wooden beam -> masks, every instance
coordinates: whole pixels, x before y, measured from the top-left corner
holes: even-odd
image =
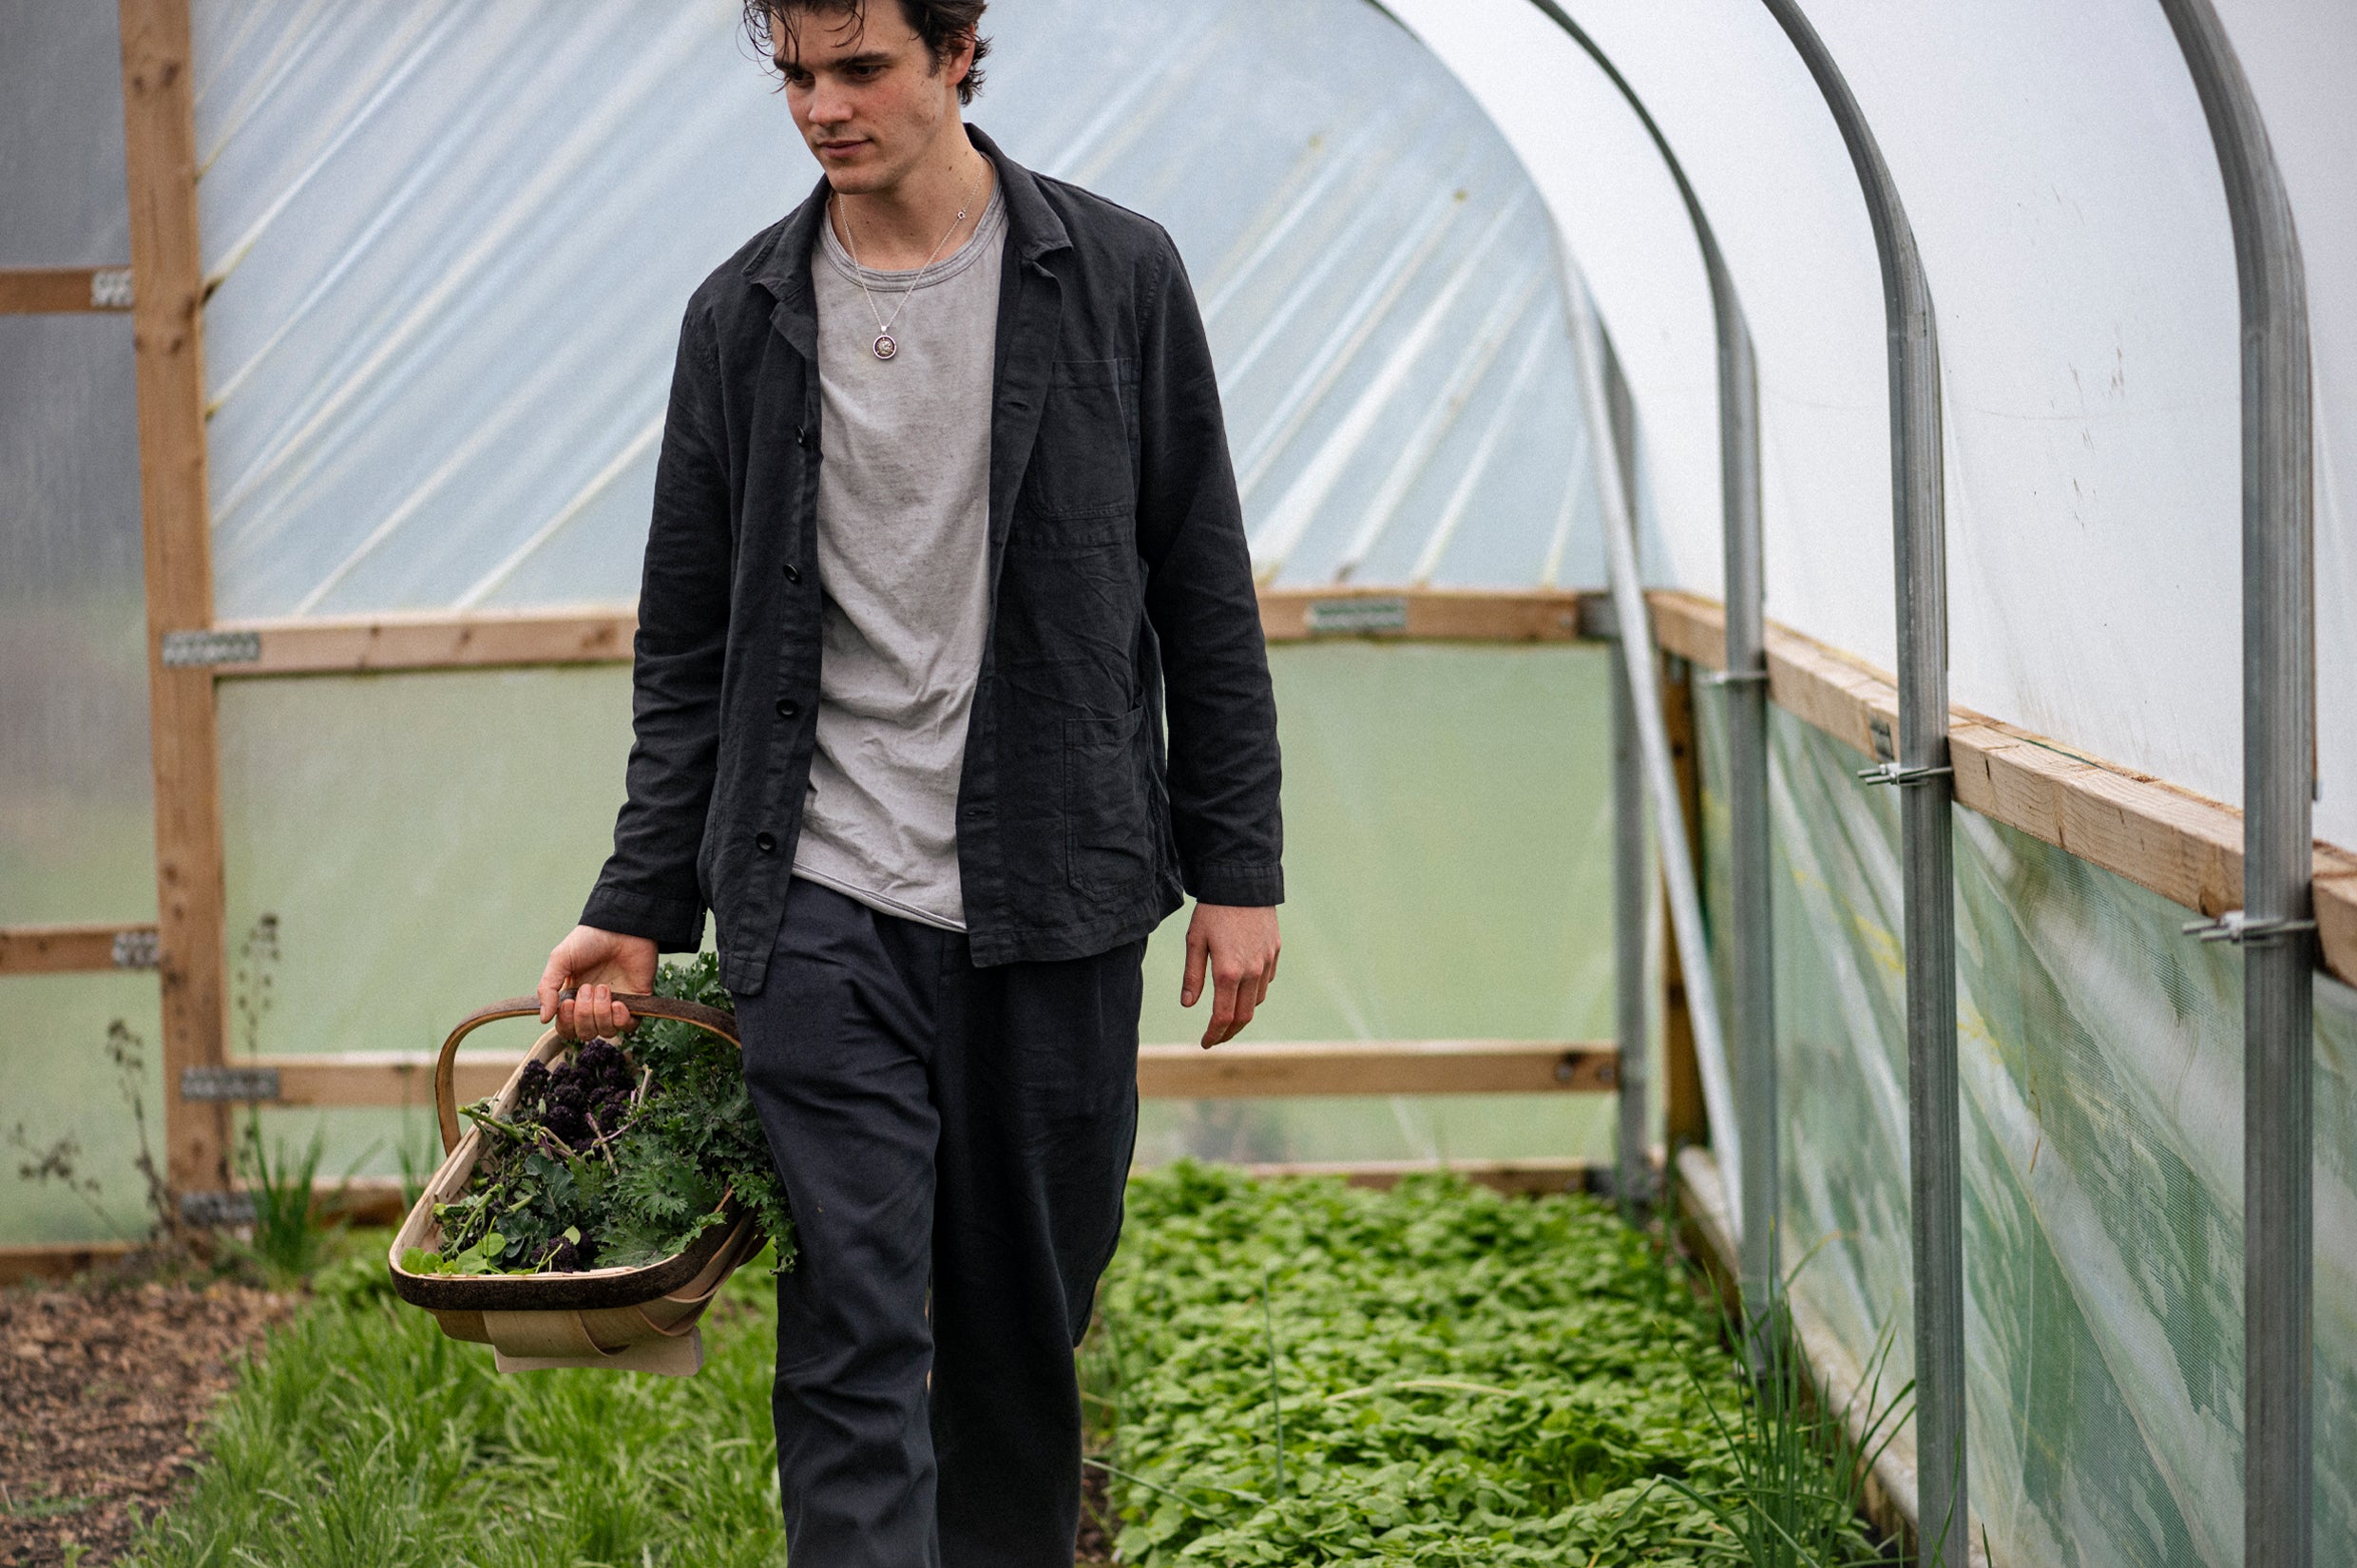
[[[1515,1195],[1600,1192],[1609,1185],[1611,1167],[1577,1158],[1538,1157],[1523,1159],[1433,1161],[1428,1160],[1384,1160],[1260,1163],[1244,1167],[1256,1179],[1335,1176],[1355,1187],[1388,1191],[1408,1176],[1451,1172],[1477,1184]]]
[[[2199,914],[2213,916],[2242,905],[2241,813],[2231,807],[1967,709],[1952,708],[1950,744],[1958,803],[2138,884]],[[1871,760],[1878,725],[1888,734],[1896,717],[1896,688],[1888,674],[1772,622],[1767,639],[1772,700]],[[2324,966],[2343,981],[2357,985],[2357,853],[2321,841],[2315,847],[2315,901]],[[1718,603],[1682,593],[1658,592],[1650,596],[1660,644],[1701,665],[1724,667],[1723,613]]]
[[[226,678],[630,661],[637,622],[634,608],[610,606],[563,610],[469,612],[465,614],[389,614],[361,618],[312,618],[222,623],[214,674]]]
[[[1263,587],[1258,591],[1264,635],[1272,643],[1363,637],[1387,641],[1457,641],[1504,642],[1566,642],[1581,641],[1581,602],[1600,596],[1577,590],[1386,589],[1347,587],[1310,589]]]
[[[417,1107],[430,1110],[433,1105],[434,1052],[365,1051],[332,1055],[294,1055],[241,1059],[236,1065],[275,1069],[279,1077],[276,1104],[344,1107]],[[498,1092],[523,1058],[523,1051],[462,1050],[456,1056],[455,1098],[462,1106]]]
[[[220,633],[201,655],[217,676],[227,679],[311,674],[629,661],[636,626],[635,609],[627,606],[585,606],[563,610],[423,612],[340,618],[278,619],[189,625],[183,631]],[[1415,590],[1403,592],[1342,589],[1316,592],[1269,589],[1260,594],[1264,631],[1274,641],[1324,641],[1335,638],[1513,642],[1581,641],[1581,606],[1595,596],[1574,591]]]
[[[81,268],[0,269],[0,315],[60,314],[127,311],[131,309],[130,270],[125,267]]]
[[[156,966],[157,928],[151,925],[83,924],[0,927],[0,974],[53,973],[147,968]]]
[[[171,667],[163,660],[163,637],[175,628],[210,625],[213,614],[201,333],[202,285],[198,230],[188,0],[119,0],[132,267],[138,283],[133,323],[144,550],[162,987],[167,1179],[175,1190],[219,1189],[228,1180],[229,1124],[225,1105],[183,1105],[177,1097],[181,1070],[221,1062],[226,1036],[226,949],[219,755],[212,680],[204,670]]]
[[[1476,1093],[1611,1093],[1617,1084],[1618,1051],[1608,1042],[1474,1041],[1321,1042],[1258,1042],[1239,1041],[1207,1051],[1195,1044],[1150,1044],[1140,1048],[1139,1092],[1155,1099],[1214,1099],[1327,1095],[1421,1095]]]
[[[1664,1135],[1670,1150],[1708,1141],[1708,1124],[1684,973],[1685,962],[1664,902],[1660,923],[1661,947]],[[1691,679],[1674,659],[1664,659],[1660,689],[1664,721],[1692,864],[1700,877],[1703,870],[1699,780]]]
[[[1610,1043],[1497,1041],[1289,1042],[1235,1042],[1208,1052],[1194,1044],[1159,1044],[1140,1047],[1138,1083],[1141,1097],[1160,1099],[1214,1099],[1295,1096],[1498,1093],[1612,1093],[1617,1083],[1618,1054]],[[275,1104],[349,1107],[431,1106],[434,1056],[427,1052],[376,1051],[240,1059],[235,1064],[277,1073]],[[523,1053],[494,1049],[458,1053],[456,1099],[466,1104],[502,1087]]]
[[[0,1246],[0,1289],[44,1280],[63,1280],[125,1257],[132,1249],[131,1244],[119,1241],[98,1241]]]

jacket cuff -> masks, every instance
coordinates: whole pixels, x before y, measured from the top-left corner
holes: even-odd
[[[1255,907],[1277,906],[1283,902],[1283,880],[1281,867],[1273,864],[1263,865],[1220,864],[1198,867],[1188,881],[1188,890],[1198,902],[1223,906]]]
[[[698,901],[656,897],[601,884],[593,890],[580,917],[581,924],[600,929],[648,939],[662,952],[695,952],[701,945],[705,911]]]

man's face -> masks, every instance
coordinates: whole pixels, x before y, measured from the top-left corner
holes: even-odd
[[[771,40],[793,118],[834,189],[847,195],[882,191],[894,186],[937,137],[945,121],[956,113],[955,86],[970,62],[970,42],[938,64],[893,0],[869,0],[865,15],[795,8],[790,26],[772,13]]]

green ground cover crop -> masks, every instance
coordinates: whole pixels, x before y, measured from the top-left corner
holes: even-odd
[[[1389,1194],[1348,1189],[1333,1180],[1257,1184],[1231,1170],[1180,1163],[1133,1181],[1125,1243],[1103,1291],[1089,1368],[1099,1412],[1109,1417],[1122,1557],[1141,1564],[1603,1565],[1728,1561],[1733,1544],[1706,1512],[1665,1483],[1675,1477],[1712,1496],[1736,1474],[1725,1434],[1711,1413],[1737,1407],[1736,1367],[1720,1347],[1716,1321],[1642,1237],[1586,1198],[1510,1199],[1449,1177],[1413,1178]]]
[[[125,1561],[140,1568],[756,1568],[785,1560],[768,1408],[775,1319],[768,1270],[757,1265],[739,1272],[705,1321],[706,1367],[691,1379],[592,1371],[495,1376],[487,1348],[448,1340],[427,1314],[365,1287],[321,1297],[276,1337],[218,1412],[204,1438],[209,1453],[189,1492],[162,1516]],[[381,1241],[372,1258],[355,1257],[350,1285],[383,1277]]]
[[[1082,1365],[1100,1465],[1111,1469],[1125,1560],[1149,1565],[1569,1565],[1736,1563],[1734,1538],[1673,1482],[1722,1501],[1740,1479],[1722,1417],[1743,1403],[1715,1320],[1648,1241],[1584,1198],[1508,1199],[1452,1178],[1418,1178],[1382,1195],[1318,1180],[1257,1184],[1233,1171],[1183,1163],[1133,1180],[1128,1229]],[[692,1380],[584,1370],[496,1377],[485,1348],[454,1342],[384,1289],[381,1234],[323,1273],[313,1304],[273,1341],[214,1417],[197,1479],[125,1560],[144,1568],[677,1568],[783,1563],[768,1405],[775,1317],[766,1271],[741,1270],[705,1321],[707,1366]]]

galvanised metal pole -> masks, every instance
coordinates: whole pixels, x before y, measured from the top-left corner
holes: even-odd
[[[1647,904],[1644,785],[1640,771],[1635,699],[1623,660],[1616,651],[1612,663],[1615,987],[1619,1083],[1616,1195],[1623,1218],[1639,1224],[1652,1196],[1648,1150],[1648,1050],[1646,989],[1646,918]]]
[[[2245,1305],[2244,1406],[2245,1562],[2255,1568],[2306,1568],[2311,1559],[2312,1415],[2311,1400],[2313,954],[2311,805],[2314,788],[2313,496],[2310,353],[2303,262],[2290,203],[2254,96],[2211,0],[2161,0],[2205,111],[2223,179],[2236,256],[2241,324],[2244,779],[2244,908],[2196,930],[2206,938],[2240,943],[2245,954]]]
[[[1763,0],[1820,87],[1860,178],[1881,264],[1888,342],[1898,657],[1897,757],[1860,776],[1900,788],[1909,1106],[1920,1561],[1944,1568],[1967,1562],[1970,1521],[1965,1458],[1966,1411],[1951,820],[1941,392],[1934,315],[1928,285],[1899,193],[1859,104],[1796,0]]]
[[[1781,1282],[1776,1232],[1780,1133],[1773,1017],[1773,972],[1768,780],[1759,411],[1753,346],[1731,274],[1700,201],[1665,135],[1633,87],[1600,46],[1555,0],[1531,1],[1588,54],[1630,106],[1658,150],[1680,195],[1702,255],[1713,303],[1718,380],[1726,624],[1726,670],[1714,681],[1725,690],[1729,776],[1731,920],[1724,934],[1733,967],[1729,1036],[1740,1121],[1741,1265],[1744,1301],[1751,1315],[1763,1314]]]

